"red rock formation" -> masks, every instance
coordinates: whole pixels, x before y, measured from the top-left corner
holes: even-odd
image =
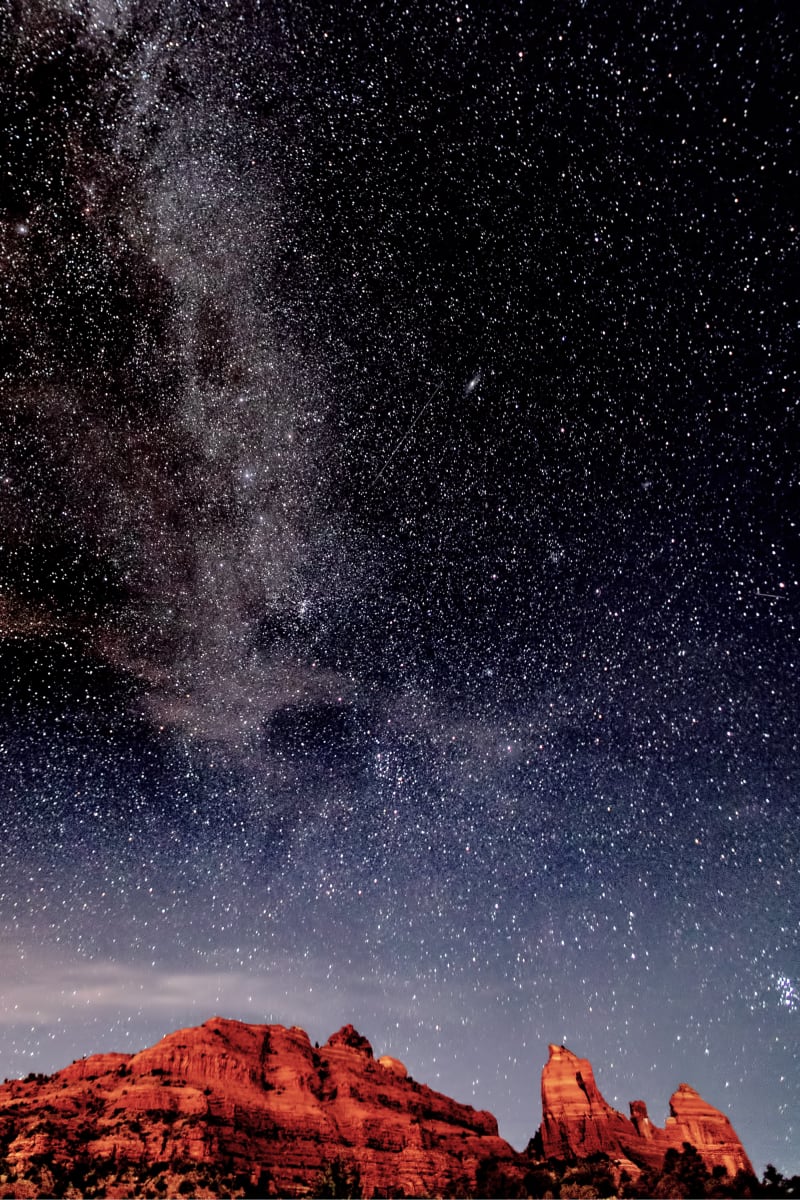
[[[304,1030],[250,1025],[215,1017],[200,1027],[173,1032],[151,1048],[134,1055],[99,1055],[76,1063],[44,1081],[14,1082],[0,1087],[0,1136],[11,1168],[22,1172],[37,1154],[71,1169],[76,1160],[130,1162],[144,1167],[159,1162],[225,1163],[273,1194],[295,1195],[312,1186],[325,1165],[338,1158],[358,1166],[364,1194],[444,1195],[477,1191],[476,1174],[483,1163],[497,1158],[521,1178],[525,1171],[511,1147],[499,1137],[494,1116],[454,1101],[410,1080],[402,1064],[389,1057],[375,1062],[370,1044],[349,1025],[334,1035],[320,1051],[312,1047]]]
[[[203,1166],[239,1177],[236,1195],[249,1186],[264,1195],[305,1195],[335,1159],[358,1168],[364,1195],[456,1195],[517,1188],[533,1164],[531,1156],[516,1153],[499,1136],[494,1116],[458,1103],[409,1079],[405,1066],[391,1055],[375,1059],[370,1043],[348,1024],[319,1050],[299,1027],[257,1026],[216,1018],[197,1028],[176,1031],[137,1055],[103,1054],[82,1060],[48,1078],[34,1077],[0,1086],[0,1146],[8,1164],[0,1163],[0,1195],[34,1196],[40,1193],[28,1182],[7,1183],[11,1172],[25,1173],[33,1163],[73,1173],[85,1164],[112,1164],[116,1174],[102,1185],[109,1198],[158,1193],[175,1192],[190,1165],[194,1174],[187,1184],[198,1195],[215,1195],[212,1185],[200,1186]],[[684,1083],[673,1096],[665,1129],[652,1125],[643,1101],[632,1101],[630,1119],[609,1105],[598,1090],[590,1063],[561,1046],[552,1046],[542,1078],[542,1142],[545,1156],[573,1160],[601,1152],[627,1168],[661,1167],[666,1150],[691,1141],[710,1168],[721,1164],[732,1174],[752,1167],[728,1119]]]
[[[631,1119],[609,1106],[597,1087],[591,1065],[562,1046],[551,1045],[549,1060],[542,1073],[542,1139],[545,1155],[565,1159],[584,1158],[598,1151],[640,1167],[660,1168],[667,1148],[681,1150],[685,1141],[694,1145],[710,1170],[721,1164],[733,1176],[740,1169],[752,1173],[752,1166],[728,1118],[703,1100],[694,1089],[682,1083],[670,1099],[670,1113],[664,1129],[651,1124],[644,1101],[636,1100],[630,1103]]]
[[[544,1151],[547,1156],[565,1159],[587,1157],[593,1153],[602,1152],[615,1157],[625,1157],[621,1145],[631,1130],[631,1122],[606,1102],[596,1085],[591,1064],[588,1060],[579,1058],[563,1046],[550,1045],[548,1062],[543,1070],[541,1083],[543,1119],[541,1129]]]
[[[727,1116],[709,1104],[688,1084],[682,1082],[670,1100],[670,1115],[667,1119],[665,1133],[670,1140],[670,1144],[689,1142],[697,1148],[710,1168],[716,1165],[723,1165],[732,1176],[740,1169],[752,1172],[752,1167],[742,1145]]]
[[[400,1060],[388,1055],[379,1057],[378,1062],[381,1066],[397,1075],[401,1078],[405,1079],[408,1075],[406,1067]]]

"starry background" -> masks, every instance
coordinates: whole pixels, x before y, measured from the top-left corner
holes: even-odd
[[[139,1047],[213,1014],[300,1024],[319,1040],[347,1021],[433,1086],[496,1113],[504,1136],[522,1147],[539,1124],[539,1073],[553,1040],[591,1058],[605,1096],[622,1108],[641,1095],[659,1124],[681,1079],[728,1112],[756,1166],[800,1170],[797,731],[796,248],[796,26],[781,3],[699,6],[686,2],[392,3],[25,0],[0,17],[2,376],[0,614],[0,1076],[57,1069],[81,1053]]]

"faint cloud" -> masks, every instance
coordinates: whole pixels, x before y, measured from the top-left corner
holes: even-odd
[[[299,1019],[316,1018],[317,1002],[304,1005],[301,996],[289,995],[281,974],[254,976],[244,971],[187,970],[175,971],[145,964],[126,964],[105,960],[56,961],[21,954],[9,948],[0,951],[0,1028],[48,1025],[85,1015],[108,1022],[143,1015],[165,1019],[171,1029],[189,1021],[198,1024],[218,1012],[260,1022],[291,1018],[292,1023]]]

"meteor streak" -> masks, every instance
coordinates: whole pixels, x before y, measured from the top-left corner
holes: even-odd
[[[407,430],[394,446],[378,472],[372,479],[368,486],[373,487],[383,475],[397,454],[409,439],[415,427],[425,412],[431,405],[442,387],[440,383],[416,413]]]

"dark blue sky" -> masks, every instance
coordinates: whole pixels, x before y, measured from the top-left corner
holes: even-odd
[[[3,340],[0,781],[1,1075],[52,1069],[93,1050],[135,1047],[213,1014],[302,1025],[320,1040],[348,1020],[420,1079],[497,1114],[503,1135],[521,1147],[539,1123],[538,1079],[550,1040],[592,1058],[603,1093],[620,1107],[641,1096],[658,1122],[682,1079],[728,1113],[755,1163],[797,1172],[798,980],[796,313],[796,28],[779,4],[698,11],[688,4],[376,5],[51,3],[35,0],[3,30]]]

